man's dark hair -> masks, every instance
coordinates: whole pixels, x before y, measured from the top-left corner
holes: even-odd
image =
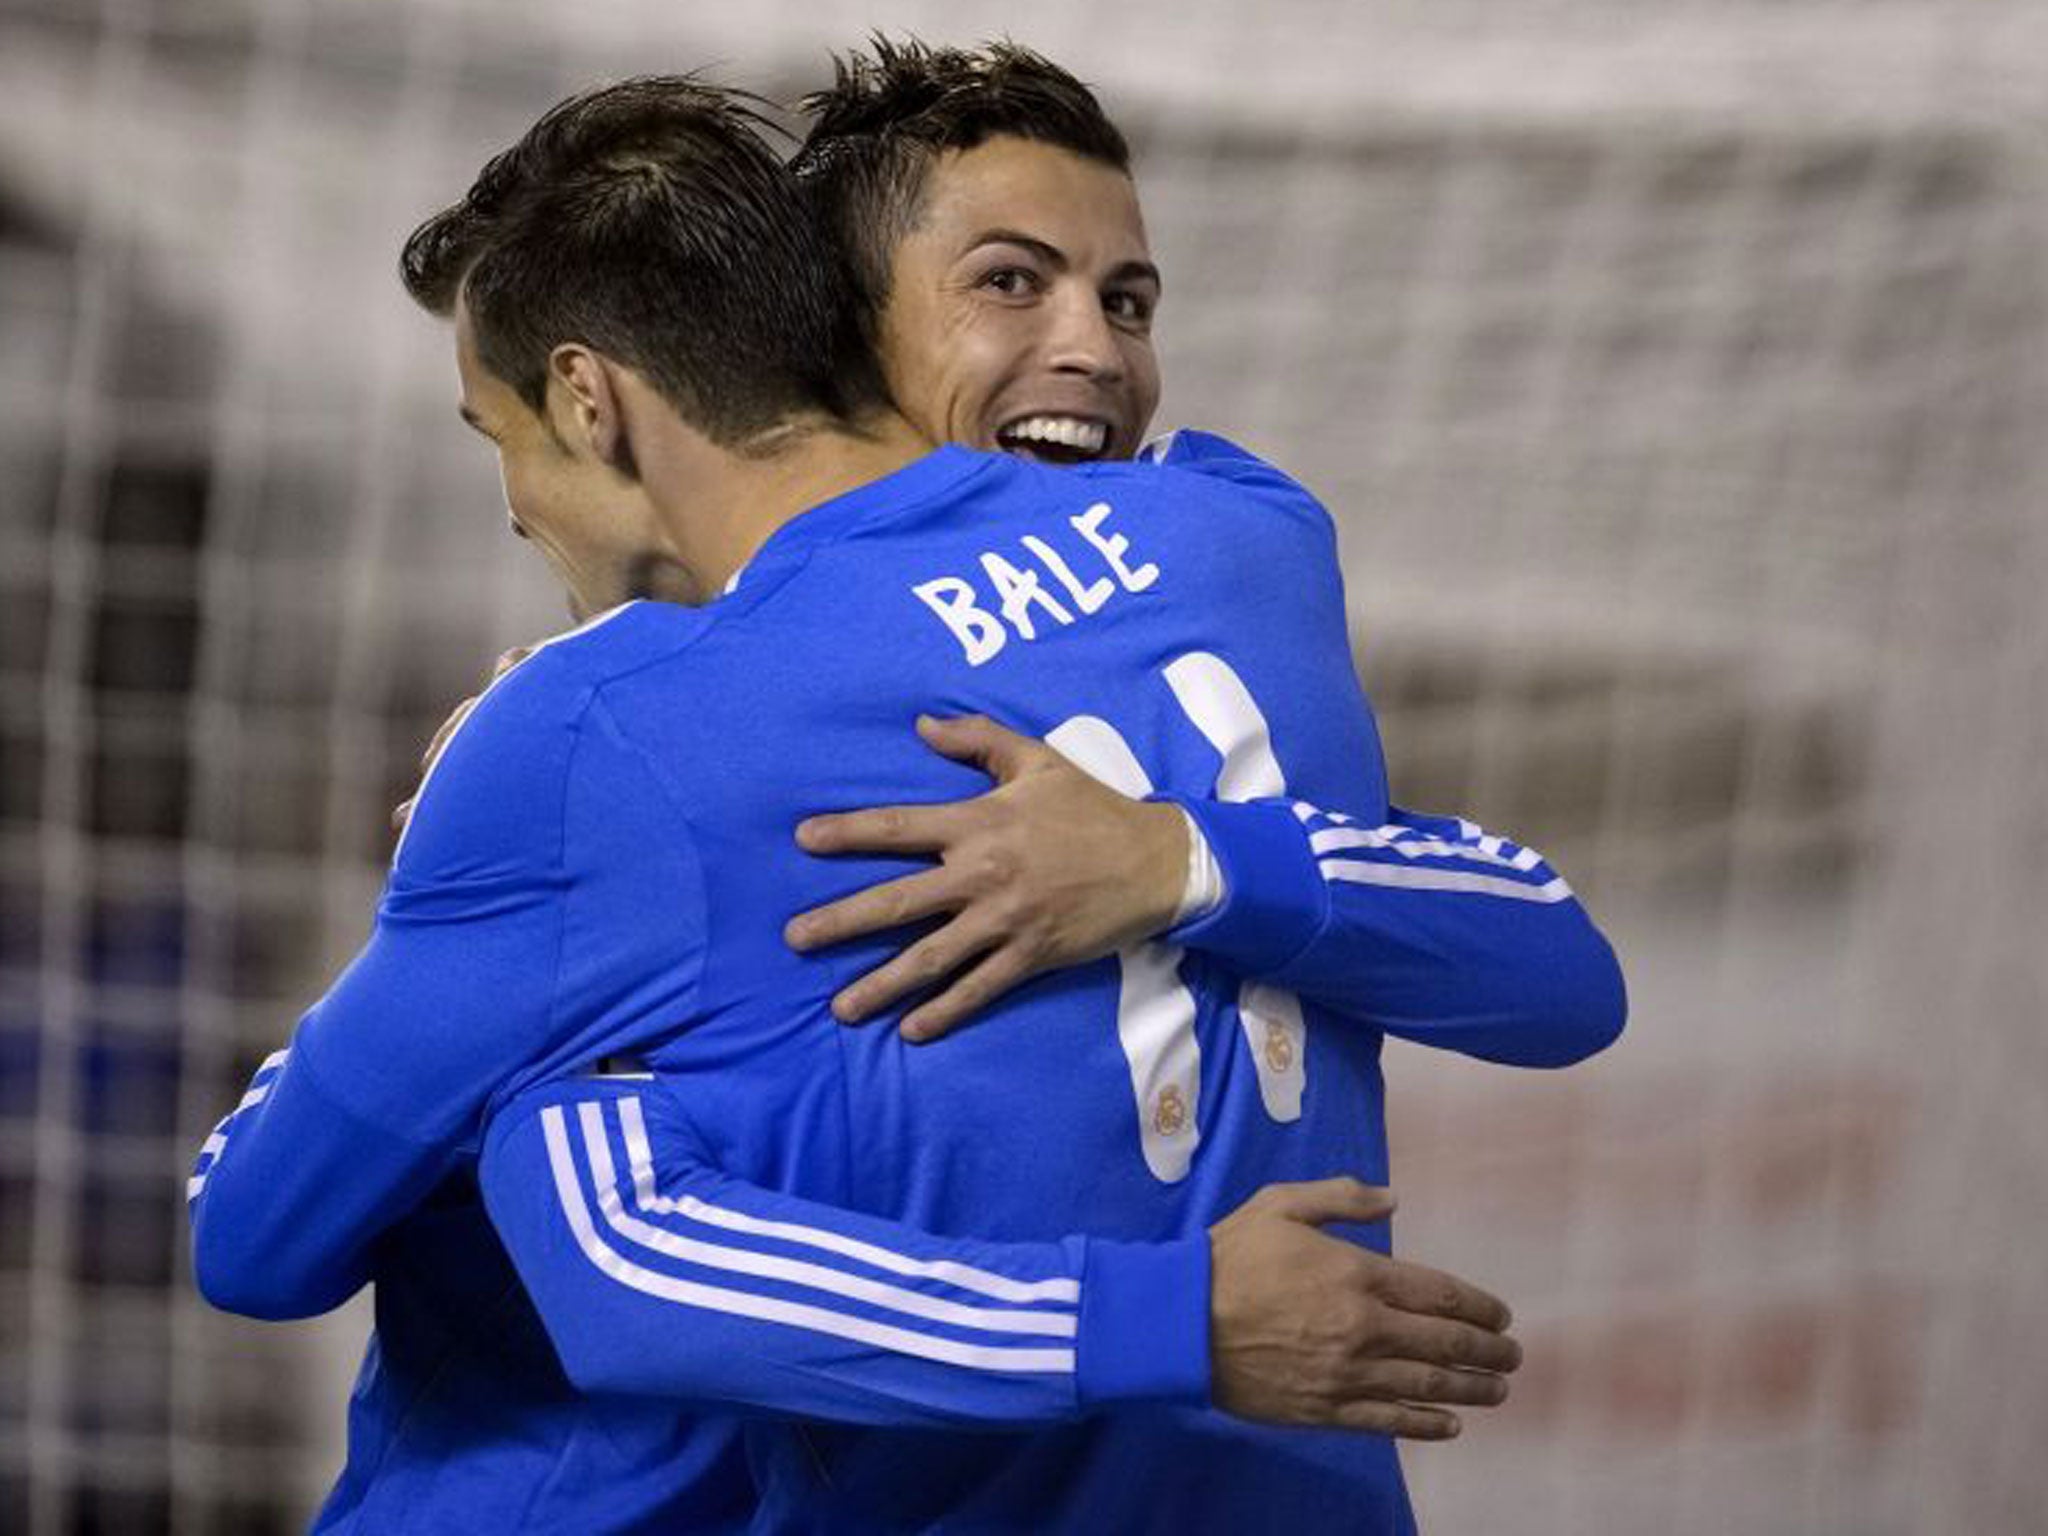
[[[852,256],[872,320],[887,299],[894,249],[920,217],[927,174],[941,153],[969,150],[996,136],[1022,137],[1063,149],[1129,174],[1129,147],[1086,84],[1039,54],[1010,42],[991,42],[975,50],[931,46],[915,39],[897,42],[876,34],[868,51],[836,56],[834,85],[806,96],[799,105],[812,126],[790,166]]]
[[[819,410],[846,421],[885,398],[849,289],[848,259],[758,129],[767,124],[746,96],[685,76],[637,78],[575,96],[550,109],[514,146],[490,160],[462,200],[424,222],[405,243],[400,272],[408,292],[429,312],[449,316],[460,298],[468,310],[480,362],[538,412],[544,405],[549,355],[562,342],[583,343],[640,372],[692,425],[723,446],[739,447],[794,415]]]

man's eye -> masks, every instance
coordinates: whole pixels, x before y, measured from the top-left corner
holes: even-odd
[[[1037,275],[1024,268],[1013,267],[995,269],[982,278],[982,285],[1006,297],[1026,297],[1036,292],[1038,287]]]
[[[1157,301],[1150,295],[1133,291],[1116,291],[1103,296],[1104,310],[1115,320],[1123,323],[1142,325],[1151,322]]]

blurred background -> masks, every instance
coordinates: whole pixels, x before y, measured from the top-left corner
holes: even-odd
[[[1093,80],[1132,137],[1166,294],[1164,425],[1216,426],[1289,466],[1329,501],[1343,529],[1361,671],[1381,711],[1401,801],[1471,815],[1551,852],[1618,942],[1633,986],[1631,1031],[1610,1055],[1563,1075],[1517,1074],[1395,1047],[1388,1064],[1404,1251],[1487,1283],[1514,1302],[1530,1360],[1507,1409],[1407,1458],[1425,1528],[1452,1533],[2032,1533],[2047,1501],[2048,932],[2033,870],[2048,860],[2048,137],[2048,12],[2034,0],[1579,0],[1068,4],[435,0],[0,0],[0,1530],[36,1536],[296,1530],[330,1479],[364,1314],[276,1328],[211,1315],[184,1279],[182,1182],[196,1145],[362,936],[422,745],[502,648],[564,622],[541,564],[506,536],[492,459],[455,424],[449,336],[408,304],[392,273],[402,236],[559,95],[621,73],[706,64],[784,98],[820,80],[829,50],[881,25],[951,42],[1010,33]]]

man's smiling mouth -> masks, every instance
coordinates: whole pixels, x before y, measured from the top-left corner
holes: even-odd
[[[1050,463],[1071,464],[1092,461],[1101,456],[1109,442],[1109,427],[1099,419],[1043,412],[1020,418],[997,429],[997,442],[1004,450]]]

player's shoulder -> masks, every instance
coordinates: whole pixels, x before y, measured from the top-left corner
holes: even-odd
[[[546,837],[547,809],[559,803],[592,707],[610,681],[658,663],[687,645],[703,622],[697,611],[643,600],[623,605],[540,643],[488,685],[447,738],[423,780],[399,848],[401,870],[409,844],[477,846]]]
[[[1141,484],[1149,479],[1160,493],[1180,503],[1190,499],[1215,504],[1224,510],[1253,509],[1269,514],[1280,513],[1317,530],[1327,529],[1330,520],[1320,501],[1295,478],[1249,449],[1219,434],[1185,427],[1149,441],[1130,465],[1122,467],[1123,474]]]
[[[1289,474],[1244,446],[1221,435],[1193,428],[1181,428],[1149,441],[1140,451],[1134,463],[1221,480],[1273,494],[1314,502],[1314,497]]]
[[[1222,435],[1195,428],[1179,428],[1151,439],[1141,447],[1134,459],[1136,463],[1182,467],[1202,466],[1215,472],[1226,473],[1248,466],[1256,466],[1277,474],[1273,467],[1248,448]]]
[[[704,629],[709,611],[652,600],[631,600],[533,646],[521,660],[496,679],[479,702],[480,721],[497,729],[528,729],[537,725],[573,724],[608,683],[667,660],[686,647]]]

